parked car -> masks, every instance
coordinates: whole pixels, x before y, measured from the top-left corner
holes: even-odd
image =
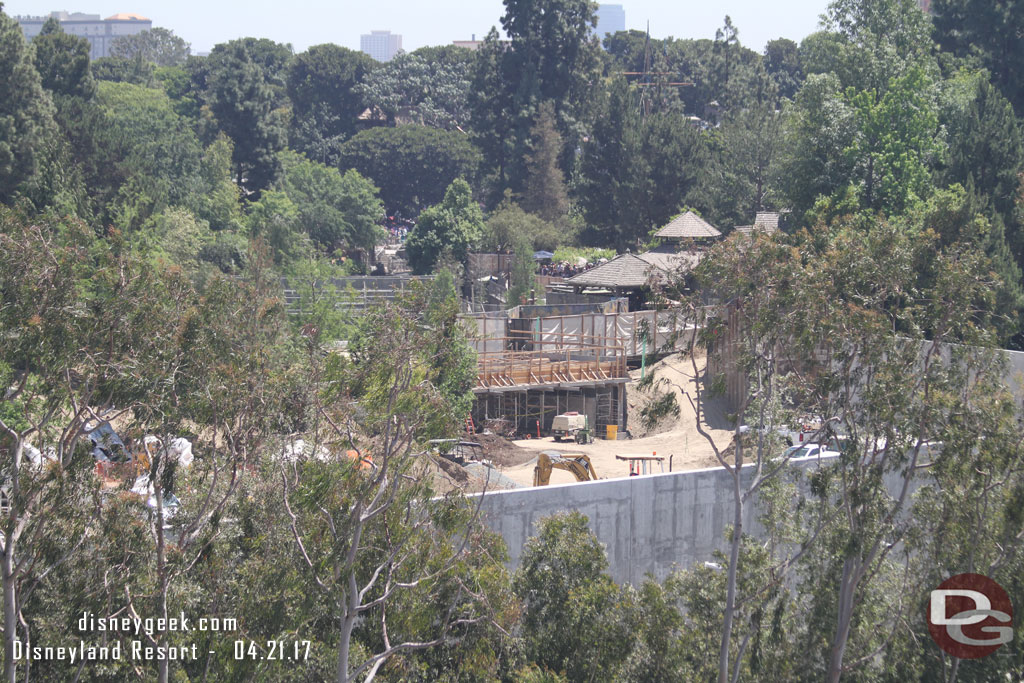
[[[829,444],[813,444],[809,443],[790,447],[783,452],[783,458],[797,459],[811,457],[832,457],[839,456],[840,452],[831,448]]]

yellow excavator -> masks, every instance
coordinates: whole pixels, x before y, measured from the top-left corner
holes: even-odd
[[[590,481],[599,479],[588,455],[581,453],[561,453],[554,451],[542,451],[538,456],[536,465],[534,469],[534,486],[545,486],[549,484],[551,475],[553,469],[561,469],[572,473],[578,481]]]

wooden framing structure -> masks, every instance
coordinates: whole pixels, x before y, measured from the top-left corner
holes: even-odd
[[[625,422],[625,384],[629,382],[627,367],[627,351],[621,337],[562,332],[556,336],[529,330],[510,330],[506,327],[506,336],[486,336],[478,341],[478,373],[473,418],[479,425],[496,418],[510,421],[517,433],[535,435],[540,432],[547,433],[554,417],[562,412],[575,410],[587,414],[592,429],[599,431],[609,424],[622,426]],[[478,331],[487,334],[489,321],[485,321]]]
[[[561,334],[559,341],[543,341],[531,332],[522,332],[500,339],[490,338],[491,342],[500,341],[505,350],[478,353],[478,377],[476,391],[489,391],[547,385],[576,385],[613,382],[617,380],[628,381],[626,362],[626,351],[619,339],[593,335]]]

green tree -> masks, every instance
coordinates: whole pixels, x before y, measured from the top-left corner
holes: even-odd
[[[284,149],[286,140],[285,113],[279,109],[285,100],[283,74],[291,49],[268,40],[237,39],[214,47],[206,62],[206,101],[219,129],[234,141],[235,180],[248,194],[256,196],[274,182],[280,171],[277,153]]]
[[[185,209],[177,208],[169,208],[154,217],[144,228],[144,238],[153,242],[156,252],[169,258],[172,263],[180,265],[194,271],[198,265],[200,253],[212,240],[213,236],[207,223],[198,219]]]
[[[465,262],[469,247],[477,241],[483,230],[483,216],[480,207],[473,199],[469,185],[463,179],[456,179],[449,186],[442,201],[421,213],[416,225],[406,238],[406,248],[413,271],[419,274],[430,273],[441,254],[446,253],[459,262]]]
[[[1001,344],[1006,344],[1020,331],[1024,304],[1024,284],[1020,268],[1009,247],[1002,218],[986,209],[986,202],[974,192],[969,184],[967,189],[956,183],[947,189],[937,191],[920,208],[909,213],[906,220],[908,230],[919,232],[929,229],[936,234],[940,245],[947,248],[953,245],[965,245],[984,253],[998,282],[994,285],[989,309],[985,305],[985,301],[976,301],[974,305],[992,315],[992,326]],[[927,279],[927,271],[921,274]]]
[[[100,81],[96,99],[101,117],[96,124],[100,138],[95,141],[94,175],[87,176],[90,189],[98,195],[97,200],[104,222],[110,221],[125,229],[136,229],[151,216],[172,205],[190,205],[203,184],[199,173],[202,152],[192,128],[179,117],[164,92],[131,84]]]
[[[368,73],[356,90],[368,106],[376,109],[386,116],[390,125],[394,125],[399,117],[405,122],[450,130],[468,127],[469,120],[468,97],[472,62],[468,59],[431,61],[417,52],[398,55],[387,63]]]
[[[195,198],[197,215],[208,222],[213,231],[240,230],[242,226],[241,210],[239,205],[240,189],[232,180],[232,142],[222,134],[204,150],[200,164],[200,172],[202,183],[202,189]]]
[[[505,55],[505,46],[501,44],[498,30],[493,26],[477,52],[468,99],[471,115],[473,142],[480,150],[487,166],[485,173],[494,189],[494,194],[500,198],[507,180],[507,172],[512,153],[512,141],[507,134],[511,126],[511,93],[504,79],[503,66]]]
[[[116,82],[123,82],[150,87],[153,83],[155,70],[152,63],[139,58],[129,59],[121,57],[105,57],[92,61],[91,68],[95,79]]]
[[[955,98],[942,113],[943,122],[947,129],[949,145],[948,161],[940,176],[945,185],[956,183],[966,185],[971,181],[978,193],[990,199],[993,207],[1003,218],[1011,221],[1019,175],[1024,168],[1024,141],[1011,105],[980,73],[969,80],[976,85],[972,88],[968,85],[963,98]]]
[[[977,55],[991,75],[993,83],[1013,105],[1018,116],[1024,114],[1024,79],[1020,78],[1024,70],[1024,13],[1020,4],[1015,0],[1009,2],[993,4],[971,0],[935,0],[931,6],[935,29],[935,36],[943,49],[962,57]]]
[[[756,212],[770,208],[779,153],[782,146],[782,113],[776,108],[777,90],[774,79],[766,76],[760,80],[760,90],[756,97],[752,97],[747,107],[725,114],[718,130],[709,137],[710,159],[699,189],[691,201],[704,210],[707,218],[716,225],[727,226],[750,223]]]
[[[389,213],[399,212],[406,217],[413,217],[427,207],[440,202],[450,184],[458,178],[475,179],[480,161],[480,154],[463,133],[446,131],[415,125],[393,128],[378,127],[360,132],[340,148],[338,166],[340,170],[354,169],[379,187],[382,200]]]
[[[563,173],[571,174],[574,151],[583,137],[591,116],[590,105],[599,75],[600,43],[591,35],[595,22],[596,5],[588,0],[506,0],[501,24],[510,41],[509,49],[503,51],[497,43],[497,34],[489,35],[474,78],[475,95],[471,105],[475,130],[485,141],[481,145],[491,172],[495,174],[495,188],[497,196],[508,186],[518,193],[524,191],[527,173],[525,163],[529,150],[530,132],[539,104],[552,101],[563,148],[558,155]],[[482,84],[497,86],[495,90],[477,91]]]
[[[612,680],[617,667],[629,652],[631,641],[620,618],[619,591],[606,573],[608,562],[604,550],[588,527],[587,518],[577,511],[553,515],[541,520],[537,526],[537,535],[527,540],[513,583],[514,590],[524,604],[522,627],[528,659],[551,671],[565,673],[568,681]]]
[[[929,19],[914,0],[832,0],[823,19],[823,26],[834,35],[824,41],[829,48],[819,53],[828,59],[823,63],[805,62],[805,73],[835,73],[845,89],[851,87],[861,91],[875,91],[880,99],[893,82],[898,82],[912,70],[921,69],[928,78],[934,80],[937,76],[937,67],[932,52]]]
[[[783,146],[776,183],[781,194],[799,219],[812,208],[819,197],[832,195],[849,184],[853,174],[853,158],[841,151],[852,147],[856,131],[854,116],[849,104],[840,97],[840,82],[834,74],[812,74],[807,77],[793,105],[785,113]]]
[[[562,172],[558,164],[558,156],[562,147],[561,138],[555,126],[554,107],[551,102],[545,102],[540,106],[536,121],[531,131],[530,152],[526,159],[526,186],[520,204],[527,212],[532,213],[551,223],[563,222],[569,209],[569,202]]]
[[[883,211],[890,215],[900,213],[914,199],[925,197],[930,190],[931,166],[941,147],[936,137],[938,125],[937,114],[929,80],[920,69],[913,69],[904,76],[892,82],[883,95],[875,91],[847,91],[845,96],[852,111],[855,133],[851,145],[842,152],[852,160],[854,176],[865,207]]]
[[[356,171],[351,169],[342,174],[336,169],[308,160],[293,152],[284,152],[282,156],[282,189],[297,208],[299,222],[304,232],[317,244],[328,251],[336,249],[360,249],[371,252],[383,234],[379,224],[383,214],[383,208],[377,196],[377,188]]]
[[[271,249],[274,262],[279,265],[308,257],[312,250],[312,243],[308,235],[302,231],[299,219],[299,210],[284,191],[269,190],[261,194],[260,199],[248,206],[247,222],[250,234],[263,239]]]
[[[536,286],[536,264],[533,258],[533,251],[532,246],[525,236],[521,236],[515,241],[514,259],[510,275],[508,292],[506,298],[506,304],[508,308],[519,305],[529,298]]]
[[[930,47],[928,19],[912,0],[837,0],[831,3],[823,22],[828,31],[808,37],[801,47],[801,63],[808,76],[788,116],[786,152],[778,174],[783,196],[800,219],[818,198],[843,192],[849,184],[858,190],[863,208],[899,213],[910,201],[927,197],[931,171],[943,151],[936,116],[938,67]]]
[[[368,55],[333,44],[314,45],[293,58],[287,69],[287,90],[293,109],[290,131],[290,143],[293,149],[304,153],[311,159],[330,165],[337,163],[339,146],[357,132],[357,119],[366,106],[364,100],[357,87],[378,67],[377,63]]]
[[[65,33],[56,20],[51,17],[44,25],[40,33],[32,42],[34,63],[42,81],[42,85],[54,95],[70,96],[88,99],[92,97],[95,91],[95,85],[90,68],[89,56],[90,50],[89,42],[85,39]]]
[[[142,400],[151,400],[169,374],[180,373],[183,363],[168,361],[167,347],[182,339],[179,326],[189,302],[182,279],[149,266],[126,254],[124,242],[97,243],[91,229],[76,221],[61,224],[28,222],[6,210],[0,218],[0,289],[3,293],[0,325],[13,333],[0,350],[0,377],[7,389],[0,398],[2,464],[10,509],[3,517],[2,568],[6,680],[15,681],[18,662],[11,651],[15,640],[31,642],[36,615],[25,614],[28,594],[39,588],[48,573],[73,560],[78,549],[99,543],[102,532],[92,511],[101,505],[90,447],[85,446],[86,434],[98,421],[150,414]],[[38,542],[51,533],[73,533],[49,545]],[[163,517],[156,517],[153,527],[163,534]],[[198,391],[185,401],[204,400]],[[135,510],[148,516],[143,501]],[[64,602],[81,597],[63,596]],[[187,542],[187,532],[178,542]]]
[[[283,501],[296,559],[309,592],[325,606],[324,624],[331,626],[335,655],[332,679],[343,682],[375,675],[391,658],[470,637],[475,625],[492,615],[485,600],[508,582],[488,554],[497,549],[488,534],[474,530],[471,509],[457,496],[433,498],[421,475],[419,443],[431,436],[452,433],[455,415],[467,407],[476,367],[458,328],[456,299],[449,278],[447,293],[421,288],[397,302],[371,309],[364,315],[350,345],[351,358],[310,356],[311,401],[306,432],[316,455],[282,469]],[[346,457],[345,449],[373,459],[371,465]]]
[[[55,133],[52,101],[42,86],[40,77],[33,64],[32,52],[26,47],[20,25],[0,10],[0,73],[6,74],[0,82],[0,203],[10,203],[17,193],[33,192],[35,187],[47,137]]]
[[[174,34],[171,30],[157,27],[137,34],[115,37],[110,46],[110,56],[128,59],[139,59],[163,67],[184,65],[190,54],[190,44]]]
[[[544,250],[553,251],[566,241],[564,230],[532,214],[528,214],[512,201],[505,201],[492,213],[488,216],[478,247],[483,251],[502,253],[510,253],[514,251],[520,239],[525,240],[532,250]]]
[[[651,230],[662,226],[693,198],[691,194],[698,188],[697,180],[706,162],[707,150],[699,132],[676,112],[660,111],[643,118],[637,110],[636,103],[625,81],[620,79],[612,85],[607,99],[599,104],[600,112],[590,140],[583,145],[578,178],[574,186],[576,198],[587,224],[580,238],[589,244],[602,246],[613,245],[618,249],[635,248],[647,239]]]
[[[41,32],[32,42],[34,62],[43,84],[54,102],[54,120],[60,132],[49,137],[44,147],[46,160],[41,163],[39,180],[40,191],[35,197],[39,203],[50,204],[60,212],[74,212],[85,218],[92,217],[80,159],[76,159],[74,141],[78,141],[84,122],[92,118],[94,106],[91,102],[97,88],[91,72],[89,57],[90,47],[87,40],[64,33],[57,21],[52,18],[45,23]]]
[[[189,71],[185,65],[180,66],[157,67],[153,72],[153,80],[166,92],[168,96],[175,104],[176,111],[184,118],[194,121],[198,121],[200,117],[200,104],[201,94],[196,91]]]
[[[768,41],[765,48],[764,65],[766,70],[775,82],[778,88],[778,94],[779,98],[793,99],[803,81],[803,74],[799,58],[799,46],[794,41],[784,38]]]

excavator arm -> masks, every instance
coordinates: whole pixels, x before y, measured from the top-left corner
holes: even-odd
[[[534,472],[534,486],[545,486],[549,484],[552,470],[559,469],[572,473],[578,481],[589,481],[598,479],[590,458],[584,454],[560,454],[552,452],[541,452],[538,456]]]

